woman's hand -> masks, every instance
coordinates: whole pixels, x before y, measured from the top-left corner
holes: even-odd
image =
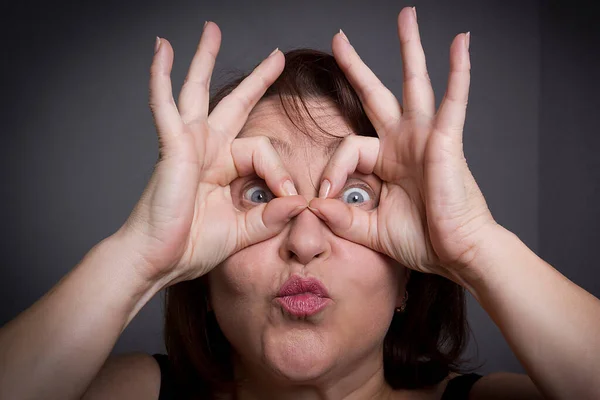
[[[403,106],[362,61],[343,33],[336,34],[333,41],[333,53],[338,63],[357,92],[368,116],[378,134],[378,138],[351,136],[344,140],[333,156],[323,175],[320,197],[335,196],[344,185],[348,175],[355,171],[366,174],[375,173],[383,182],[378,207],[371,212],[331,199],[313,199],[310,204],[312,210],[323,218],[337,235],[369,247],[388,255],[407,267],[422,272],[439,274],[451,278],[461,269],[470,265],[488,229],[496,224],[464,158],[462,136],[469,90],[470,68],[468,49],[468,35],[458,34],[450,48],[450,71],[447,91],[436,113],[433,92],[426,68],[425,56],[420,41],[416,15],[411,8],[404,8],[398,16],[398,25],[404,73]]]
[[[229,95],[208,115],[210,79],[221,40],[221,32],[215,23],[207,23],[180,94],[177,106],[173,99],[170,77],[174,53],[169,42],[163,38],[152,63],[150,74],[150,104],[160,143],[160,156],[148,185],[127,221],[116,233],[143,258],[142,275],[149,280],[163,279],[169,284],[196,278],[206,273],[232,254],[247,246],[276,235],[292,217],[301,212],[308,205],[302,196],[297,196],[292,181],[268,139],[259,137],[236,139],[252,108],[281,73],[285,61],[281,51],[276,51],[266,59]],[[229,184],[238,177],[254,174],[264,179],[277,198],[243,212],[235,208]]]

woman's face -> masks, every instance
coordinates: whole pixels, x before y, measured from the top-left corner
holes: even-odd
[[[209,274],[210,302],[220,327],[236,352],[236,371],[245,374],[287,380],[307,382],[347,375],[347,371],[361,365],[367,368],[381,368],[383,341],[396,307],[400,305],[405,283],[405,269],[387,257],[368,248],[341,238],[332,233],[326,224],[307,209],[288,223],[287,227],[275,237],[246,248],[231,256]],[[318,195],[321,175],[339,140],[322,134],[311,124],[306,125],[318,138],[317,144],[295,128],[276,99],[263,99],[253,110],[239,137],[269,136],[286,169],[290,173],[299,194],[309,200]],[[293,305],[318,297],[313,294],[303,295],[291,301],[291,310],[276,296],[285,282],[293,276],[318,279],[326,289],[329,299],[316,299],[323,309],[310,315],[299,315]],[[356,173],[348,178],[347,184],[337,198],[367,210],[375,209],[382,183],[376,176]],[[234,203],[238,209],[248,209],[273,196],[264,182],[255,176],[239,178],[230,185]],[[331,102],[309,103],[312,115],[323,129],[341,138],[353,133]]]

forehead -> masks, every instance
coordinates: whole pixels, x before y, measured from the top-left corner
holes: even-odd
[[[292,109],[287,106],[287,111],[292,114],[296,124],[289,118],[278,97],[272,97],[260,101],[251,112],[246,123],[238,135],[240,137],[267,136],[280,155],[287,157],[293,157],[298,154],[299,149],[320,153],[329,158],[338,146],[342,138],[354,133],[341,114],[338,107],[328,99],[316,99],[305,102],[308,113],[298,100],[299,107]]]

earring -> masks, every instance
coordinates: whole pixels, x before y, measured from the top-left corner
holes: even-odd
[[[400,307],[396,307],[395,311],[398,312],[404,312],[406,308],[406,305],[408,297],[408,291],[405,291],[405,295],[404,295],[402,303]]]

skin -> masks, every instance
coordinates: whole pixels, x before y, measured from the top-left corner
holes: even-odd
[[[212,307],[222,330],[237,352],[236,364],[238,375],[249,379],[240,398],[265,398],[265,390],[274,398],[369,398],[376,395],[389,394],[391,390],[383,378],[383,340],[396,308],[401,305],[407,276],[407,269],[383,254],[335,235],[311,210],[306,209],[288,223],[282,232],[270,239],[248,247],[233,255],[209,274]],[[265,99],[255,106],[239,137],[268,136],[275,143],[283,142],[287,146],[275,146],[300,195],[308,202],[318,195],[318,183],[340,139],[321,136],[318,144],[311,141],[290,122],[283,112],[278,99]],[[280,287],[292,275],[315,277],[325,285],[331,297],[331,304],[316,315],[301,320],[287,313],[273,299]],[[376,209],[382,182],[373,174],[367,175],[356,172],[350,176],[337,199],[348,202],[357,186],[369,194],[361,202],[351,205],[367,212]],[[339,138],[354,134],[331,103],[321,99],[311,104],[309,109],[320,125]],[[231,183],[231,192],[234,203],[241,211],[261,204],[246,199],[251,189],[262,190],[267,196],[273,196],[265,182],[256,176],[249,175]],[[288,155],[287,148],[295,150]]]
[[[121,234],[141,258],[139,270],[148,281],[160,280],[169,284],[201,276],[245,248],[279,235],[295,217],[309,218],[306,207],[337,236],[376,251],[413,270],[441,275],[465,287],[494,321],[530,377],[511,375],[489,376],[474,385],[471,398],[514,397],[516,392],[530,398],[542,393],[549,398],[599,398],[600,390],[596,377],[600,370],[597,358],[600,302],[537,256],[517,236],[495,222],[465,160],[462,143],[470,80],[469,34],[457,34],[450,47],[450,68],[447,90],[437,110],[420,39],[415,8],[403,8],[398,17],[398,32],[403,63],[403,90],[401,104],[364,63],[342,31],[334,36],[332,47],[334,57],[356,91],[379,138],[345,136],[319,178],[319,198],[312,197],[307,205],[307,187],[298,196],[291,175],[267,141],[258,137],[236,138],[255,104],[281,72],[285,59],[277,50],[207,116],[210,76],[220,44],[220,31],[214,22],[206,25],[176,108],[168,79],[173,57],[171,45],[165,40],[153,63],[151,81],[151,106],[166,159]],[[262,394],[278,389],[279,382],[300,373],[297,366],[308,362],[301,359],[290,367],[282,365],[272,349],[280,349],[285,358],[287,346],[254,329],[251,342],[260,343],[267,357],[257,362],[257,350],[240,350],[239,375],[256,374],[256,387],[246,393]],[[378,208],[372,211],[346,204],[337,198],[349,176],[357,172],[376,175],[382,180]],[[234,205],[230,184],[237,178],[250,175],[253,171],[265,180],[277,198],[240,213]],[[362,381],[366,395],[385,398],[389,394],[376,378]],[[313,386],[309,394],[319,395],[352,393],[352,380],[346,387],[338,380],[337,392],[327,392],[327,386]],[[320,361],[309,374],[326,370],[330,354],[311,350]],[[280,379],[260,385],[264,371],[278,371]],[[293,336],[297,343],[311,337],[325,341],[328,335],[302,332],[308,336]],[[158,185],[165,180],[179,183],[180,189],[172,193],[169,185]],[[264,283],[272,290],[278,277],[267,276]],[[269,325],[258,316],[256,325],[269,332]],[[358,364],[373,372],[370,361]],[[253,293],[269,292],[257,285]],[[244,292],[238,282],[236,295]],[[233,339],[233,328],[226,328]]]
[[[461,137],[469,85],[468,35],[458,35],[451,47],[451,76],[447,95],[436,114],[431,84],[415,78],[426,66],[413,10],[406,9],[399,15],[399,30],[404,58],[413,58],[405,67],[404,109],[360,59],[343,33],[334,36],[333,51],[336,60],[356,90],[379,137],[367,138],[353,135],[331,105],[317,103],[312,110],[329,123],[338,144],[331,157],[322,147],[312,144],[291,126],[284,113],[268,100],[254,107],[237,140],[264,135],[288,144],[293,152],[282,154],[283,146],[277,146],[284,169],[289,173],[298,192],[309,204],[310,208],[298,213],[276,237],[240,250],[210,274],[212,304],[222,330],[237,352],[236,364],[238,376],[248,379],[244,393],[251,399],[275,392],[277,399],[301,395],[307,398],[386,398],[394,395],[383,379],[382,343],[398,300],[398,281],[393,269],[394,262],[420,272],[433,273],[452,278],[468,269],[473,253],[494,221],[462,155]],[[320,278],[332,291],[332,304],[317,317],[304,321],[290,320],[272,300],[279,286],[293,273]],[[357,175],[379,177],[376,205],[350,205],[342,201],[347,186]],[[232,202],[242,211],[247,211],[244,195],[245,184],[231,182]]]
[[[529,376],[493,373],[476,382],[468,397],[472,399],[517,398],[600,399],[600,335],[600,301],[568,279],[530,250],[517,236],[494,221],[463,157],[462,138],[470,80],[469,35],[457,34],[450,48],[450,71],[447,91],[437,112],[419,36],[415,10],[407,7],[397,17],[404,76],[402,106],[362,61],[343,33],[334,36],[333,54],[359,96],[379,138],[361,138],[347,133],[326,166],[324,156],[307,171],[294,157],[280,158],[272,145],[262,136],[236,138],[253,108],[284,67],[284,56],[276,50],[208,115],[210,78],[221,39],[217,24],[207,23],[176,105],[172,95],[170,76],[174,52],[167,40],[160,38],[150,72],[150,104],[160,142],[160,158],[150,181],[129,219],[117,232],[95,246],[77,266],[34,305],[0,329],[0,386],[7,398],[81,399],[126,326],[149,299],[166,286],[205,275],[224,262],[213,274],[214,296],[228,295],[213,302],[225,331],[239,351],[236,374],[249,379],[241,399],[293,396],[297,398],[440,398],[445,382],[429,391],[391,392],[381,379],[380,354],[376,350],[403,284],[394,262],[413,270],[439,274],[465,287],[493,320]],[[332,303],[323,317],[291,322],[276,313],[267,299],[293,269],[319,276],[332,290]],[[370,210],[338,200],[348,178],[357,178],[356,171],[368,176],[373,173],[382,179],[378,208]],[[240,213],[231,182],[256,172],[277,197]],[[345,316],[344,326],[372,325],[360,338],[329,323]],[[156,372],[139,380],[160,384],[156,362],[148,355],[145,361]],[[339,286],[341,280],[363,293],[352,298]],[[272,247],[266,255],[251,248],[266,240]],[[368,270],[354,268],[355,255],[370,263]],[[96,382],[114,397],[114,382]],[[245,263],[235,254],[245,249],[249,258]],[[294,143],[310,155],[318,150]],[[339,345],[335,340],[358,345],[354,349]],[[225,311],[238,314],[238,325]],[[304,382],[291,389],[288,381]],[[336,354],[348,367],[334,360]],[[134,367],[123,369],[137,375]],[[355,298],[369,299],[362,305]],[[242,322],[247,332],[239,334]],[[291,181],[298,183],[300,196]],[[373,285],[377,281],[389,290]],[[300,347],[304,354],[291,352]]]
[[[199,167],[190,171],[176,196],[159,184],[166,203],[148,194],[122,233],[141,256],[142,276],[172,283],[201,276],[243,249],[284,234],[291,224],[317,225],[316,216],[338,237],[377,252],[412,270],[440,275],[466,288],[495,322],[529,376],[491,374],[474,385],[470,398],[537,398],[541,393],[548,398],[599,398],[600,390],[596,377],[600,371],[597,354],[600,302],[532,252],[517,236],[495,222],[465,160],[462,143],[470,80],[469,34],[457,34],[450,47],[450,69],[447,89],[437,111],[419,33],[415,9],[406,7],[398,15],[398,32],[403,63],[402,105],[362,61],[344,33],[335,34],[332,45],[334,58],[356,91],[379,138],[367,138],[346,134],[321,174],[313,173],[311,190],[303,181],[300,195],[292,183],[300,180],[294,167],[286,167],[272,146],[259,136],[236,138],[256,103],[281,72],[285,61],[281,52],[274,52],[207,116],[210,76],[220,44],[220,32],[215,23],[207,24],[180,95],[179,110],[175,107],[168,78],[173,57],[170,45],[164,39],[164,52],[155,58],[151,98],[153,114],[168,157],[164,167],[174,181],[183,182],[181,169]],[[222,292],[231,294],[219,307],[250,311],[249,298],[257,299],[258,314],[236,314],[246,323],[247,337],[239,336],[240,327],[223,311],[219,312],[223,328],[239,350],[237,374],[250,380],[241,396],[263,398],[269,393],[290,394],[286,379],[303,381],[301,397],[382,398],[399,395],[386,388],[375,360],[366,356],[377,335],[370,331],[355,353],[342,353],[331,338],[339,333],[327,329],[325,321],[310,330],[282,330],[265,298],[284,278],[285,272],[271,272],[285,264],[285,252],[280,261],[268,264],[259,284],[249,287],[250,275],[222,279]],[[373,211],[347,204],[338,199],[349,177],[356,173],[375,174],[382,180],[378,206]],[[236,208],[231,182],[253,173],[263,178],[277,198],[242,212]],[[332,360],[335,353],[347,358],[365,356],[348,378]],[[308,262],[306,271],[316,268],[324,257],[335,257],[338,246],[331,246],[315,264]],[[341,315],[344,301],[336,288],[337,303],[330,307]],[[294,344],[304,349],[309,356],[290,355]],[[248,259],[260,260],[267,255],[260,253]],[[279,326],[283,339],[278,341],[275,326]],[[315,364],[306,370],[311,355]],[[439,390],[428,398],[439,398]],[[321,279],[335,286],[325,275]],[[191,191],[200,178],[196,192]]]

